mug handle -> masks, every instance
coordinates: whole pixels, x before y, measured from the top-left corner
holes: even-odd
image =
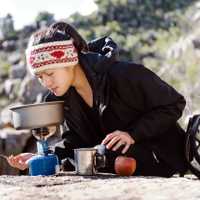
[[[94,161],[94,165],[95,169],[104,168],[105,167],[106,159],[105,155],[102,155],[98,153],[96,153],[95,156]]]

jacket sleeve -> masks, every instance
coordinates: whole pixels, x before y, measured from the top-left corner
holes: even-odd
[[[133,121],[133,122],[128,129],[129,134],[131,135],[136,142],[139,141],[149,139],[164,133],[173,125],[174,125],[181,116],[186,103],[184,97],[180,94],[172,87],[162,80],[154,73],[148,69],[141,65],[137,65],[128,65],[121,68],[115,77],[115,85],[118,89],[120,94],[120,98],[132,109],[136,110],[140,113],[138,119]]]

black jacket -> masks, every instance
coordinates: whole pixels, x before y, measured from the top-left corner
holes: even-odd
[[[106,135],[116,130],[127,131],[137,143],[144,143],[171,166],[181,172],[186,169],[186,165],[184,153],[184,132],[178,124],[177,121],[181,116],[186,103],[184,97],[155,74],[151,71],[143,66],[130,62],[122,62],[116,60],[116,47],[113,51],[112,47],[105,55],[92,52],[84,53],[80,53],[79,60],[82,67],[92,88],[93,94],[93,101],[94,105],[92,109],[95,114],[93,116],[88,114],[86,105],[73,87],[68,90],[66,94],[61,97],[57,97],[50,93],[47,97],[46,101],[59,100],[65,100],[65,119],[69,130],[63,134],[63,141],[58,144],[55,149],[55,153],[62,159],[73,154],[72,148],[89,147],[94,146],[100,143],[104,139]]]

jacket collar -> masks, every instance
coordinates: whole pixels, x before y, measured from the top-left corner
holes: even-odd
[[[110,67],[116,60],[111,57],[107,57],[107,56],[96,53],[90,52],[86,52],[88,53],[80,53],[79,56],[79,61],[82,68],[85,73],[88,80],[92,88],[93,93],[94,97],[93,98],[95,105],[99,110],[101,114],[105,108],[108,104],[109,100],[109,88],[108,71]]]

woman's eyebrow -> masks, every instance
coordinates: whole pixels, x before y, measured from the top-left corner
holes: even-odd
[[[39,73],[36,73],[35,76],[37,77],[39,77],[43,74]]]

